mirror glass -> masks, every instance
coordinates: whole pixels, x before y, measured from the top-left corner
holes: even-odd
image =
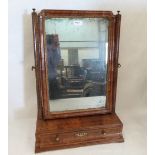
[[[108,27],[109,23],[107,19],[101,18],[49,18],[45,20],[45,39],[47,56],[48,76],[49,107],[51,112],[59,112],[73,110],[97,108],[105,107],[106,103],[106,80],[107,76],[108,44]]]

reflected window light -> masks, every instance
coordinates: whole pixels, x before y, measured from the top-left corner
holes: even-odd
[[[106,42],[106,65],[108,62],[108,42]]]
[[[73,24],[76,26],[82,26],[83,24],[84,23],[80,20],[77,20],[73,21]]]

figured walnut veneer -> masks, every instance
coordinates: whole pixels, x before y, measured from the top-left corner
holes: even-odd
[[[36,139],[36,147],[35,152],[39,152],[43,151],[59,149],[67,148],[76,147],[87,145],[102,143],[106,143],[123,142],[124,140],[122,134],[122,130],[123,126],[116,114],[106,114],[108,115],[103,115],[87,116],[83,117],[67,118],[56,120],[37,120]]]
[[[123,142],[122,130],[123,126],[121,121],[115,113],[116,92],[117,84],[118,61],[119,49],[120,26],[121,16],[118,11],[118,15],[113,15],[112,11],[96,11],[62,10],[43,10],[37,14],[34,8],[32,14],[33,34],[34,52],[35,62],[35,66],[32,68],[35,69],[36,79],[37,102],[38,104],[38,113],[35,138],[36,136],[35,152],[75,147],[94,144],[104,143]],[[93,109],[68,111],[52,113],[49,109],[48,99],[47,78],[47,64],[45,48],[44,43],[44,22],[46,18],[53,18],[53,17],[86,18],[98,18],[107,18],[110,22],[109,26],[108,41],[108,62],[107,81],[106,96],[107,98],[106,103],[106,107]]]

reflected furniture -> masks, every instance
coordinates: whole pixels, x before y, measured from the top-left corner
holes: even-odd
[[[38,14],[33,8],[32,17],[33,38],[34,50],[35,65],[31,68],[35,70],[38,113],[36,126],[35,143],[35,153],[44,151],[68,148],[103,143],[123,142],[124,141],[122,133],[123,125],[119,118],[115,112],[116,98],[117,80],[118,64],[119,46],[120,30],[121,16],[119,12],[115,15],[110,11],[66,10],[41,10]]]

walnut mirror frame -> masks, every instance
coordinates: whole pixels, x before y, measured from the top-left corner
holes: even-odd
[[[42,113],[44,118],[47,119],[62,118],[66,117],[79,116],[111,113],[115,108],[116,88],[117,74],[118,62],[117,64],[118,54],[119,31],[120,21],[120,14],[116,15],[116,16],[110,11],[73,11],[67,10],[69,11],[49,10],[43,10],[38,14],[35,12],[32,13],[33,29],[34,40],[35,58],[35,64],[37,83],[38,105],[39,103],[38,107],[42,106]],[[48,86],[48,80],[47,82],[48,76],[47,57],[45,36],[45,20],[48,18],[75,18],[73,19],[80,18],[104,18],[108,20],[109,21],[108,34],[108,63],[106,85],[106,105],[105,107],[86,109],[56,112],[50,112],[49,107],[49,102],[48,97],[49,99]]]
[[[50,150],[60,149],[88,145],[103,143],[124,142],[124,139],[122,133],[123,125],[119,118],[115,112],[117,81],[117,73],[120,66],[118,63],[119,49],[120,27],[121,20],[121,16],[119,10],[115,16],[111,11],[99,11],[77,10],[41,10],[38,14],[33,8],[32,15],[33,41],[34,46],[34,50],[35,66],[32,66],[32,70],[35,69],[36,81],[37,100],[38,112],[35,137],[36,138],[35,147],[35,152],[40,152]],[[54,18],[60,18],[67,19],[65,18],[80,19],[90,18],[92,19],[103,18],[108,20],[108,50],[106,76],[106,88],[105,86],[106,94],[106,102],[105,107],[82,109],[78,109],[62,111],[50,111],[49,102],[50,97],[49,96],[48,66],[47,41],[47,35],[45,32],[45,20]],[[75,23],[81,25],[81,21],[80,23]]]

